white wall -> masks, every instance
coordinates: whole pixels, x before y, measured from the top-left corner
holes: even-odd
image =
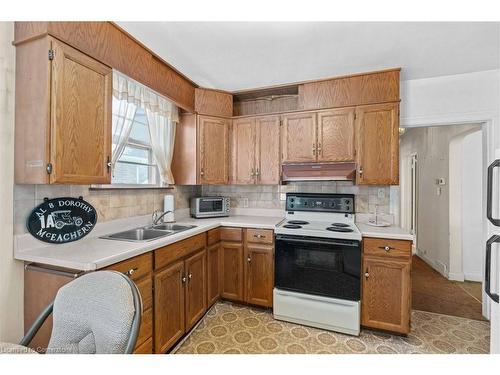
[[[22,337],[23,331],[23,270],[22,263],[13,259],[13,175],[14,159],[13,154],[14,132],[14,83],[15,61],[15,51],[11,43],[13,39],[13,22],[0,22],[0,150],[0,159],[2,163],[0,170],[0,290],[0,341],[16,342]]]
[[[484,246],[482,239],[482,230],[481,223],[485,213],[482,210],[481,201],[483,174],[483,170],[476,167],[482,164],[482,134],[479,130],[465,136],[462,143],[462,206],[462,255],[463,263],[462,267],[465,280],[478,281],[482,281],[482,257]]]
[[[408,129],[401,138],[400,145],[400,156],[401,160],[416,152],[418,159],[418,187],[417,194],[418,198],[417,237],[417,253],[439,272],[448,277],[450,266],[450,225],[453,221],[449,214],[450,208],[450,189],[458,184],[450,181],[449,168],[450,161],[449,154],[450,141],[459,134],[475,129],[480,129],[478,125],[455,125],[453,126],[445,126]],[[437,178],[444,178],[447,184],[440,186],[436,185]],[[482,162],[474,167],[481,168]],[[406,165],[402,164],[402,174]],[[440,187],[440,195],[436,192]]]

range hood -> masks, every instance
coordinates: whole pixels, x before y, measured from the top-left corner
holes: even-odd
[[[299,181],[344,181],[348,180],[352,181],[355,179],[356,171],[356,164],[351,162],[349,163],[310,163],[284,164],[282,167],[282,182]]]

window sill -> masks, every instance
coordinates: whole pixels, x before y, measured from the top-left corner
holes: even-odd
[[[143,185],[133,185],[119,184],[114,185],[91,185],[89,188],[90,191],[100,191],[107,190],[111,191],[118,190],[170,190],[174,189],[174,185],[165,186]]]

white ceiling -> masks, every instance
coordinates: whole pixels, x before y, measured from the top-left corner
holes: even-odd
[[[200,86],[232,91],[335,76],[339,75],[397,67],[402,67],[402,80],[423,78],[499,68],[500,46],[499,23],[403,23],[369,22],[365,23],[317,22],[290,23],[182,22],[117,22],[120,26]]]

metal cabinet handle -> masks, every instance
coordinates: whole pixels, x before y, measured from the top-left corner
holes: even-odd
[[[486,248],[485,275],[485,281],[484,286],[485,292],[494,302],[499,303],[499,295],[491,292],[491,280],[490,282],[491,274],[491,248],[493,243],[500,243],[500,235],[493,235],[487,242]]]
[[[200,169],[200,175],[203,176],[204,174],[204,170],[202,169]]]
[[[366,272],[364,274],[365,279],[368,279],[369,277],[369,273],[367,269]]]
[[[322,156],[322,146],[320,142],[319,144],[318,142],[317,147],[318,154],[321,154]]]
[[[386,251],[387,252],[388,252],[393,249],[395,248],[388,246],[380,246],[379,249],[382,249]]]
[[[189,273],[188,275],[188,279],[191,280],[192,278],[192,273]]]
[[[125,275],[130,276],[131,276],[139,269],[137,268],[133,268],[125,272]]]
[[[316,155],[316,143],[313,143],[312,150],[313,155]]]
[[[253,177],[255,176],[255,173],[254,168],[251,168],[251,171],[250,176]]]
[[[487,173],[487,218],[492,224],[496,226],[500,226],[500,218],[493,218],[492,208],[493,202],[493,171],[495,167],[500,167],[500,159],[496,159],[488,168]]]
[[[247,257],[247,262],[251,263],[249,262],[251,262],[251,258],[249,257]]]
[[[109,155],[107,158],[107,162],[106,164],[108,172],[111,170],[112,165],[111,160]]]
[[[363,168],[361,165],[358,169],[358,173],[361,177],[363,174]]]
[[[181,278],[181,282],[184,283],[186,283],[187,280],[185,276],[183,275]]]
[[[261,234],[256,234],[253,236],[260,239],[261,238],[266,238],[266,236]]]
[[[256,176],[260,176],[260,172],[259,168],[257,168],[255,174]]]

